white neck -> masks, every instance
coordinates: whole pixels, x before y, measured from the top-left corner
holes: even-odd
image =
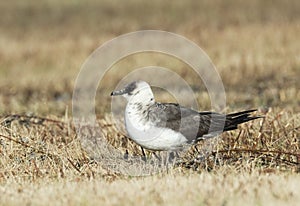
[[[125,114],[126,122],[130,121],[132,124],[141,126],[145,124],[145,121],[147,121],[147,114],[148,116],[147,109],[150,107],[155,103],[154,96],[151,90],[152,89],[144,89],[142,90],[141,90],[137,93],[133,95],[129,96],[126,97],[128,101]]]

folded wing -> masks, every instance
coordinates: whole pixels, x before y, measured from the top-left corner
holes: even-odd
[[[171,103],[155,103],[149,110],[147,117],[159,127],[165,127],[177,131],[181,133],[187,138],[189,143],[194,143],[200,140],[212,137],[224,131],[228,131],[236,129],[239,124],[252,120],[259,118],[261,117],[256,116],[250,116],[252,112],[257,110],[248,110],[240,112],[228,114],[226,115],[213,112],[198,112],[194,110],[180,106],[179,104]]]

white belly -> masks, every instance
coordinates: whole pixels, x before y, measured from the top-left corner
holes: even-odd
[[[154,124],[149,121],[145,122],[135,116],[131,116],[125,115],[126,128],[132,140],[133,140],[137,143],[145,148],[153,150],[174,150],[179,147],[183,146],[188,140],[180,133],[167,128],[155,127]]]

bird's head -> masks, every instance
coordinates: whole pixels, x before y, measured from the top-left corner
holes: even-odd
[[[114,91],[111,94],[111,96],[115,96],[120,95],[126,98],[127,100],[127,101],[154,102],[154,96],[150,86],[147,82],[139,80],[140,81],[136,81],[132,82],[124,87],[123,89]]]

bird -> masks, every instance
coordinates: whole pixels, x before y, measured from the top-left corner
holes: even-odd
[[[247,110],[239,112],[227,114],[223,114],[215,112],[211,112],[207,111],[201,112],[182,106],[176,103],[164,103],[156,102],[150,85],[146,82],[141,80],[137,80],[128,84],[122,89],[111,92],[111,96],[122,96],[126,98],[127,102],[125,110],[125,127],[131,139],[143,148],[154,151],[175,151],[186,146],[195,144],[201,140],[203,140],[214,137],[226,131],[237,129],[239,124],[247,122],[255,119],[262,118],[259,116],[252,116],[252,113],[256,111],[256,109]]]

